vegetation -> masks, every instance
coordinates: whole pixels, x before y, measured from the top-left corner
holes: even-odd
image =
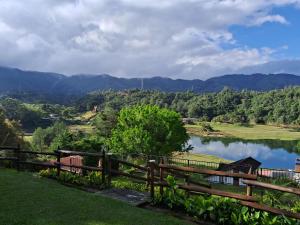
[[[46,169],[48,170],[43,170],[39,171],[39,175],[43,177],[59,179],[58,180],[64,183],[75,184],[73,185],[82,186],[95,187],[99,188],[102,183],[102,176],[101,172],[94,172],[96,171],[88,172],[86,176],[82,176],[79,174],[74,174],[69,172],[61,171],[59,177],[57,177],[57,170],[55,169]]]
[[[211,155],[196,153],[198,154],[194,154],[189,152],[179,152],[181,153],[175,152],[172,157],[173,157],[177,159],[183,159],[199,161],[207,162],[220,163],[220,162],[227,163],[231,162],[231,161]]]
[[[118,115],[116,111],[111,108],[107,107],[102,111],[103,112],[98,113],[92,121],[92,123],[96,128],[98,130],[98,134],[105,137],[110,137],[113,129],[114,128],[116,127],[118,119]]]
[[[185,150],[185,145],[189,137],[188,136],[178,113],[170,110],[149,105],[142,105],[133,107],[123,108],[120,112],[117,125],[115,129],[113,129],[111,138],[109,140],[108,144],[111,151],[119,153],[133,153],[138,152],[153,155],[169,155],[176,150],[181,151]]]
[[[219,123],[215,123],[211,122],[210,125],[216,132],[211,133],[211,136],[214,136],[214,133],[218,136],[228,137],[232,137],[249,140],[281,140],[285,141],[300,140],[300,133],[297,129],[281,127],[269,125],[254,125],[244,126],[237,124]],[[203,130],[201,125],[186,125],[187,129],[189,133],[202,136],[203,134]]]
[[[189,196],[184,190],[179,190],[174,178],[168,175],[167,180],[170,187],[166,189],[166,190],[162,196],[157,193],[156,198],[156,204],[161,204],[170,208],[184,211],[190,215],[198,218],[206,220],[211,221],[217,224],[236,225],[251,225],[264,224],[268,225],[272,224],[276,225],[278,224],[283,225],[288,224],[290,225],[299,224],[299,221],[280,216],[275,216],[269,213],[260,211],[246,207],[240,205],[237,200],[221,197],[205,195],[197,196]],[[292,210],[297,211],[299,207],[299,203],[297,202]]]
[[[160,225],[176,224],[181,225],[186,224],[185,222],[167,215],[153,212],[131,206],[125,203],[98,195],[85,192],[75,189],[63,186],[54,181],[33,176],[31,173],[17,172],[12,170],[0,169],[0,191],[1,195],[0,202],[0,224],[21,225],[30,225],[34,224],[45,225],[53,224],[66,225],[110,225],[155,224]]]
[[[6,145],[9,146],[15,146],[18,144],[22,144],[22,140],[19,138],[22,134],[19,123],[18,123],[15,121],[10,121],[6,118],[4,113],[2,109],[0,107],[0,146]]]
[[[178,112],[184,117],[191,117],[198,118],[203,121],[210,121],[232,123],[239,123],[243,124],[248,123],[282,124],[299,125],[300,121],[300,87],[294,87],[266,92],[243,91],[239,92],[227,89],[217,93],[203,94],[197,94],[192,92],[168,93],[157,91],[145,91],[133,90],[121,92],[117,92],[109,91],[92,93],[81,99],[76,104],[78,110],[90,110],[92,106],[98,105],[100,110],[108,106],[118,111],[125,106],[130,106],[138,104],[149,104],[172,109]]]

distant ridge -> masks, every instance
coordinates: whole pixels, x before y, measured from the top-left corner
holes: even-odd
[[[141,88],[141,78],[136,78],[127,79],[125,78],[119,78],[104,74],[102,75],[82,75],[66,76],[61,74],[53,73],[30,71],[25,71],[18,69],[4,67],[0,67],[0,94],[7,94],[17,92],[26,92],[46,94],[51,94],[82,95],[92,91],[103,90],[119,90]],[[143,89],[148,90],[159,90],[168,92],[191,91],[202,93],[219,91],[226,87],[236,90],[243,90],[243,89],[259,91],[266,91],[274,89],[280,89],[289,86],[296,86],[300,85],[300,76],[289,74],[255,74],[251,75],[235,74],[211,78],[204,81],[198,79],[194,80],[189,80],[179,79],[175,80],[168,78],[161,77],[143,78]]]

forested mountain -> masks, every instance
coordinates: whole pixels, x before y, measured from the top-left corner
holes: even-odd
[[[66,76],[61,74],[27,71],[3,67],[0,67],[0,94],[17,93],[26,92],[44,94],[77,95],[83,95],[89,92],[100,90],[119,90],[141,88],[142,79],[136,78],[128,79],[115,77],[108,75],[82,75]],[[143,80],[143,88],[147,90],[157,90],[169,92],[175,92],[191,90],[198,93],[212,92],[221,91],[224,87],[228,87],[234,90],[241,90],[245,89],[250,90],[264,91],[283,88],[289,86],[293,86],[300,85],[300,76],[288,74],[275,74],[267,75],[263,74],[241,75],[228,75],[212,78],[205,81],[199,80],[187,80],[179,79],[175,80],[168,78],[159,77],[145,78]]]
[[[215,93],[200,94],[189,92],[183,92],[171,93],[156,91],[148,91],[132,90],[120,92],[111,91],[91,93],[78,100],[74,105],[77,110],[83,112],[87,110],[91,110],[97,104],[99,111],[109,108],[118,111],[124,107],[139,104],[146,104],[155,105],[172,109],[178,112],[184,117],[198,118],[199,120],[232,123],[247,123],[278,124],[287,124],[300,125],[300,87],[291,87],[280,90],[274,90],[266,92],[248,91],[235,91],[224,88],[221,92]]]

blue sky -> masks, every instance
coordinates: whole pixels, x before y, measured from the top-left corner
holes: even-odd
[[[249,27],[245,26],[234,26],[230,27],[230,30],[233,34],[238,43],[235,43],[239,46],[243,46],[245,45],[251,48],[257,48],[268,47],[277,50],[278,52],[274,54],[274,59],[295,59],[300,58],[300,10],[292,6],[287,6],[285,7],[274,8],[272,11],[273,14],[278,14],[282,16],[287,20],[287,24],[273,23],[267,22],[260,26]]]
[[[226,74],[243,73],[247,74],[256,73],[290,73],[300,75],[300,47],[298,43],[300,38],[300,0],[100,0],[0,0],[0,66],[15,67],[27,70],[49,71],[67,74],[109,74],[121,77],[138,77],[167,76],[172,78],[193,79],[205,79]]]

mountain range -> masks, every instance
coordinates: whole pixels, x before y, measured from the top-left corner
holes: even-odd
[[[148,90],[152,89],[170,92],[185,91],[189,90],[200,93],[213,92],[219,91],[226,87],[236,90],[245,90],[265,91],[283,88],[289,86],[295,86],[300,85],[300,76],[289,74],[259,74],[245,75],[241,74],[227,75],[211,78],[205,81],[197,79],[193,80],[175,79],[161,77],[143,78],[119,78],[108,75],[80,75],[66,76],[61,74],[31,71],[25,71],[13,68],[0,67],[0,93],[1,95],[19,92],[25,92],[45,94],[83,95],[89,92],[100,90],[119,90],[141,88]]]

